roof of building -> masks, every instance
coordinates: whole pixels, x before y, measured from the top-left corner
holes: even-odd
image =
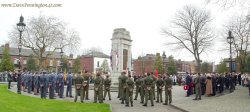
[[[84,55],[81,56],[84,57],[93,57],[106,58],[110,58],[110,56],[103,53],[103,52],[96,51],[92,51]]]
[[[26,49],[22,48],[21,51],[21,56],[27,56],[27,57],[33,54],[33,51],[30,49]],[[18,56],[19,54],[19,49],[18,48],[14,48],[10,47],[9,50],[9,54],[12,56]],[[55,52],[50,56],[49,57],[57,58],[61,58],[60,52]],[[0,49],[0,54],[4,54],[3,53],[5,47],[1,46]],[[45,56],[52,51],[45,51],[44,57]],[[68,56],[65,55],[63,56],[68,58]]]

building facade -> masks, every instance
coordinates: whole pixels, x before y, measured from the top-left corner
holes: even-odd
[[[111,70],[110,61],[110,56],[107,55],[101,52],[96,51],[92,51],[86,54],[87,55],[82,55],[81,58],[81,64],[83,65],[82,68],[83,66],[82,70],[87,71],[91,73],[97,74],[95,73],[100,72],[104,70],[104,69],[108,69],[109,71]],[[102,65],[105,60],[107,61],[108,68],[103,68],[103,66]]]
[[[156,58],[156,55],[154,54],[147,54],[144,56],[140,56],[136,59],[133,60],[133,71],[135,75],[140,75],[144,74],[148,72],[154,72],[154,66]],[[183,61],[179,59],[180,60],[175,60],[176,67],[177,71],[178,74],[178,72],[181,73],[186,72],[193,73],[197,73],[197,67],[195,61]],[[167,71],[169,63],[169,62],[168,58],[167,58],[163,60],[164,70],[167,74],[168,71]]]
[[[43,68],[49,71],[58,71],[58,70],[61,66],[61,56],[60,52],[54,52],[53,54],[46,58],[44,56],[44,62],[43,60],[42,65],[46,68]],[[19,52],[18,48],[10,47],[9,44],[5,44],[0,47],[0,61],[3,55],[3,52],[5,48],[9,49],[9,53],[13,62],[13,63],[16,70],[19,66]],[[21,54],[20,61],[22,71],[27,69],[27,60],[33,55],[33,51],[30,49],[26,49],[22,48],[21,50]],[[73,63],[74,61],[72,53],[70,56],[63,55],[63,57],[67,59],[67,64],[69,69],[72,69]],[[46,51],[45,54],[45,55],[50,52],[48,51]]]

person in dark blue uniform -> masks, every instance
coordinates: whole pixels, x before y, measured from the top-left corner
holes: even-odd
[[[60,98],[63,98],[64,88],[64,83],[63,72],[60,72],[57,77],[58,87],[58,94]]]
[[[72,84],[73,76],[71,72],[69,72],[69,73],[66,80],[67,88],[66,93],[66,97],[73,97],[72,94]]]
[[[41,75],[39,80],[41,93],[39,94],[41,94],[41,98],[44,99],[46,99],[46,89],[45,91],[46,87],[46,82],[47,84],[46,76],[46,72],[42,72],[42,75]]]

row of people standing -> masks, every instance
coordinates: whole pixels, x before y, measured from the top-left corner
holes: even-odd
[[[171,103],[172,101],[172,83],[173,83],[172,79],[168,76],[163,76],[159,75],[159,77],[154,76],[154,74],[152,73],[147,73],[146,75],[138,76],[137,76],[135,81],[132,85],[130,73],[128,76],[128,78],[125,74],[125,72],[123,72],[119,78],[119,85],[118,98],[120,98],[121,102],[123,105],[125,100],[126,106],[129,106],[129,102],[132,107],[133,105],[133,93],[132,91],[135,84],[136,90],[135,96],[134,100],[137,100],[138,96],[140,96],[140,103],[144,104],[143,105],[143,106],[147,106],[148,102],[149,99],[151,103],[151,106],[154,106],[154,101],[157,95],[157,103],[163,102],[162,99],[162,93],[165,86],[165,101],[164,105],[167,105]],[[155,94],[155,87],[157,90],[157,94]],[[130,85],[132,86],[127,86]]]
[[[100,102],[98,103],[103,103],[103,99],[104,101],[107,94],[109,98],[109,100],[111,100],[110,88],[111,84],[111,80],[107,74],[103,76],[106,76],[106,78],[100,75],[102,74],[98,73],[97,72],[96,78],[94,80],[94,103]],[[86,94],[85,94],[88,90],[86,86],[88,86],[88,84],[87,84],[89,79],[86,79],[86,77],[82,77],[81,73],[79,72],[75,78],[74,77],[75,87],[75,101],[74,99],[75,103],[77,101],[77,97],[80,96],[80,100],[83,104],[84,100],[84,98]]]
[[[31,94],[33,90],[34,95],[36,95],[40,94],[41,96],[41,98],[46,99],[48,93],[50,99],[54,99],[57,95],[60,98],[64,98],[64,87],[66,84],[66,97],[70,97],[73,98],[72,93],[72,89],[73,79],[74,77],[72,73],[70,72],[65,76],[63,72],[58,73],[52,72],[51,73],[47,72],[34,72],[36,73],[28,72],[24,72],[21,74],[20,81],[20,85],[16,85],[21,88],[22,91],[27,92]],[[86,99],[88,99],[88,91],[86,91]],[[89,82],[88,84],[87,88],[88,90]],[[88,79],[87,77],[86,79]]]
[[[187,73],[186,76],[186,85],[184,86],[187,86],[187,93],[186,97],[188,97],[193,94],[195,93],[198,94],[199,98],[196,97],[195,99],[201,99],[200,95],[214,96],[218,93],[222,93],[225,89],[227,89],[231,92],[233,92],[235,89],[236,81],[235,74],[231,74],[227,73],[223,74],[199,74],[201,73],[191,75]]]

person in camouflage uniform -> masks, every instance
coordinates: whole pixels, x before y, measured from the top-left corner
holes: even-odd
[[[192,100],[197,100],[197,99],[201,100],[201,82],[200,73],[198,73],[198,75],[194,80],[195,88],[196,96],[195,94],[195,99]],[[198,99],[198,97],[199,97],[199,98]]]
[[[122,72],[121,74],[118,78],[119,83],[118,88],[118,97],[116,98],[120,98],[121,101],[121,96],[122,92],[121,94],[122,90],[122,86],[121,88],[122,82],[121,80],[122,76]]]
[[[147,76],[144,80],[145,94],[144,98],[145,96],[145,101],[143,106],[147,106],[148,100],[149,98],[151,102],[151,106],[154,106],[153,101],[153,93],[152,88],[154,80],[153,79],[150,75],[150,73],[147,73]]]
[[[82,76],[81,77],[81,72],[79,72],[76,77],[74,77],[75,92],[75,97],[74,101],[76,102],[77,100],[77,98],[80,94],[80,100],[83,104],[83,82],[84,80]]]
[[[141,92],[141,102],[139,102],[143,104],[145,99],[145,82],[144,81],[147,76],[147,74],[142,75],[142,78],[140,80],[142,81],[142,85],[141,89],[142,87]]]
[[[89,100],[89,82],[91,74],[92,73],[90,73],[87,71],[85,71],[84,78],[85,83],[86,81],[86,85],[83,89],[84,94],[85,96],[84,95],[85,100]]]
[[[132,108],[133,106],[133,96],[134,82],[131,77],[131,75],[128,75],[128,79],[126,81],[126,87],[127,85],[126,92],[126,105],[128,108],[129,105],[129,101],[131,105]]]
[[[103,103],[103,97],[102,99],[103,89],[103,80],[101,76],[100,77],[100,73],[97,73],[97,77],[95,78],[94,85],[94,103],[97,103],[97,98],[98,96],[99,103]]]
[[[124,75],[127,73],[123,72],[122,71],[121,82],[121,100],[122,100],[121,104],[124,104],[124,102],[126,99],[126,91],[127,85],[126,84],[127,76]]]
[[[162,102],[162,94],[164,83],[163,78],[162,80],[162,76],[159,76],[159,77],[156,82],[157,90],[157,101],[155,102],[159,103],[159,101]]]
[[[154,101],[155,99],[155,87],[157,78],[155,77],[153,72],[151,72],[151,76],[153,79],[152,91],[153,93],[152,92],[153,96]]]
[[[87,73],[83,74],[83,81],[84,79],[83,84],[83,100],[85,97],[85,100],[90,100],[88,98],[88,94],[89,82],[89,78]]]
[[[111,78],[110,80],[109,75],[106,75],[106,79],[104,81],[104,88],[105,88],[104,92],[105,90],[104,95],[104,101],[106,97],[107,92],[108,94],[109,100],[111,100],[110,90],[111,82]]]
[[[172,79],[167,75],[165,79],[164,78],[165,92],[165,101],[164,105],[166,105],[171,104],[172,100]]]
[[[133,100],[137,100],[138,94],[140,94],[140,97],[142,97],[142,90],[143,88],[142,87],[143,81],[141,76],[139,76],[135,83],[136,85],[136,90],[135,99]],[[143,98],[141,98],[141,99],[142,99]]]

